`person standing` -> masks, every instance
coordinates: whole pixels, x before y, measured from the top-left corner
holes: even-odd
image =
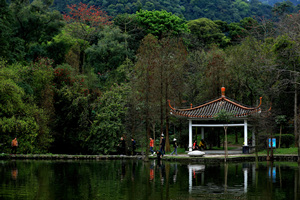
[[[153,156],[154,150],[153,152],[154,144],[154,139],[150,138],[150,151]]]
[[[17,150],[18,144],[17,138],[14,138],[11,143],[11,148],[12,146],[11,153],[12,154],[16,154]]]
[[[157,157],[158,165],[160,165],[160,162],[163,155],[161,151],[159,150],[157,150],[156,153]]]
[[[206,145],[204,140],[202,138],[199,144],[199,149],[201,150],[205,150],[206,149]]]
[[[120,140],[120,142],[118,146],[119,148],[119,154],[121,155],[125,155],[125,141],[123,137],[121,137]]]
[[[136,151],[135,153],[136,147],[136,142],[133,138],[131,139],[132,143],[132,155],[136,155]]]
[[[199,149],[197,144],[197,140],[195,140],[193,144],[193,151],[196,150],[198,150]]]
[[[176,138],[174,138],[173,143],[174,150],[171,154],[172,156],[174,152],[176,156],[177,154],[177,145],[178,147],[176,140]]]
[[[165,153],[165,139],[163,134],[162,133],[161,140],[161,149],[160,150],[163,156]]]

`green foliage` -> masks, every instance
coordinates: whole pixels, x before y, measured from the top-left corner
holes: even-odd
[[[287,122],[286,115],[278,115],[277,117],[276,115],[275,121],[278,125],[282,125],[286,123]]]
[[[53,122],[54,140],[55,140],[52,146],[51,151],[55,153],[67,153],[71,154],[86,153],[86,150],[84,148],[83,138],[87,137],[90,128],[91,110],[91,98],[90,91],[87,87],[86,80],[85,82],[86,77],[83,75],[79,75],[69,66],[66,65],[57,67],[54,80],[55,86],[54,95],[55,105],[54,103],[55,115],[55,121]]]
[[[275,27],[273,22],[258,17],[252,18],[248,16],[268,14],[271,8],[255,0],[249,1],[240,0],[236,1],[220,0],[209,2],[203,0],[191,1],[184,0],[172,1],[136,1],[130,0],[122,1],[96,1],[88,3],[106,7],[108,12],[116,14],[126,12],[135,14],[118,15],[114,21],[114,26],[98,26],[84,20],[90,16],[82,16],[83,21],[70,23],[65,26],[59,13],[50,9],[51,1],[46,0],[26,1],[16,0],[8,4],[2,0],[0,4],[0,113],[0,143],[6,145],[0,147],[6,153],[9,149],[9,143],[16,134],[20,141],[19,152],[45,152],[50,151],[58,153],[108,153],[114,150],[114,145],[122,134],[138,137],[145,133],[144,124],[148,125],[147,132],[153,127],[154,134],[158,133],[160,118],[168,118],[169,109],[165,103],[167,99],[173,100],[176,107],[185,106],[182,102],[197,103],[219,96],[221,86],[226,86],[228,96],[247,105],[256,105],[258,97],[263,96],[263,110],[267,110],[272,101],[272,111],[286,115],[288,120],[293,118],[293,101],[290,94],[295,91],[294,81],[298,82],[299,60],[299,15],[285,15]],[[173,120],[175,133],[184,126]],[[272,120],[269,124],[277,130],[276,121]],[[55,2],[57,6],[68,3],[68,2]],[[189,45],[188,53],[182,39]],[[168,125],[160,123],[162,129]],[[274,33],[278,34],[278,38],[272,37]],[[187,24],[184,17],[191,20]]]
[[[225,35],[221,31],[218,25],[213,22],[212,20],[205,18],[202,18],[194,20],[188,22],[187,24],[189,29],[190,29],[191,33],[195,35],[199,41],[200,44],[196,45],[207,46],[212,44],[216,44],[226,46],[227,41]]]
[[[146,32],[158,37],[158,38],[162,38],[165,35],[170,33],[174,35],[179,35],[188,31],[187,25],[184,22],[184,20],[177,16],[171,13],[164,10],[160,11],[153,11],[141,10],[136,13],[139,22]]]
[[[30,3],[23,1],[17,0],[12,2],[11,1],[10,9],[11,7],[12,14],[15,20],[12,24],[15,30],[14,37],[21,39],[24,43],[25,54],[27,53],[31,46],[31,45],[36,43],[41,44],[45,42],[49,41],[58,33],[60,29],[64,24],[62,20],[62,17],[58,11],[51,11],[49,8],[49,2],[37,0]]]
[[[124,125],[126,110],[126,97],[131,89],[125,84],[119,85],[115,84],[99,98],[96,106],[94,110],[95,114],[95,117],[91,127],[91,131],[89,137],[86,138],[85,142],[88,146],[89,150],[93,153],[98,154],[106,154],[115,150],[120,137],[125,134],[125,129]]]
[[[39,62],[40,67],[34,68],[18,65],[0,66],[0,119],[0,131],[1,135],[0,142],[6,145],[1,146],[3,152],[8,152],[10,147],[9,144],[13,137],[18,137],[19,143],[19,147],[18,149],[19,153],[32,153],[45,152],[48,150],[49,146],[52,141],[48,126],[49,118],[49,114],[46,109],[37,106],[38,104],[42,106],[42,97],[41,92],[51,79],[51,75],[47,77],[49,74],[45,73],[44,69],[50,67]],[[33,91],[40,95],[38,100],[34,100],[33,93],[25,93],[23,88],[18,85],[24,86],[25,85]],[[26,79],[28,75],[32,77],[32,81],[28,82]],[[23,84],[16,84],[21,83]]]
[[[295,136],[292,134],[282,134],[281,137],[281,144],[284,144],[287,149],[288,147],[289,149],[290,145],[294,144],[295,140]],[[280,135],[281,134],[276,134],[275,137],[276,137],[277,145],[278,147],[278,143]]]
[[[1,0],[0,3],[0,48],[0,56],[6,58],[4,59],[8,59],[10,56],[9,48],[10,42],[10,35],[12,34],[13,30],[11,24],[12,20],[12,16],[7,4],[5,0]]]
[[[178,0],[174,1],[166,0],[165,1],[159,0],[149,0],[147,1],[143,0],[109,1],[108,0],[102,1],[89,1],[85,0],[84,3],[88,3],[91,5],[99,6],[102,9],[106,10],[110,16],[115,16],[126,13],[131,14],[135,13],[141,9],[150,11],[161,10],[166,10],[167,12],[171,12],[178,16],[182,16],[188,20],[191,20],[201,18],[208,18],[212,20],[220,20],[228,22],[237,22],[245,17],[260,16],[264,16],[270,18],[272,14],[271,11],[272,7],[270,5],[264,4],[257,0],[248,1],[244,0],[233,1],[229,0],[216,0],[208,2],[204,0]],[[63,13],[68,11],[66,4],[69,4],[65,1],[59,1],[55,3],[55,8]],[[72,3],[79,3],[79,0],[73,0]]]
[[[130,14],[123,14],[115,17],[114,21],[114,25],[118,26],[121,30],[121,32],[127,35],[127,37],[125,43],[128,49],[132,50],[135,54],[137,50],[139,48],[140,42],[145,36],[146,35],[146,31],[141,27],[139,26],[139,22],[137,17],[138,16],[134,14],[128,15]]]
[[[125,42],[127,35],[121,33],[120,28],[113,28],[106,26],[103,31],[99,32],[98,36],[98,40],[97,44],[90,47],[86,49],[87,61],[86,65],[90,66],[95,69],[95,73],[101,72],[99,73],[104,73],[108,71],[116,69],[120,66],[127,56],[132,57],[133,55],[126,49]]]
[[[31,77],[30,82],[31,88],[32,88],[34,92],[34,96],[37,98],[43,98],[43,93],[47,88],[48,86],[52,84],[54,78],[53,67],[52,68],[53,61],[49,59],[44,58],[40,58],[35,61],[37,62],[32,63],[31,66],[30,70],[28,72],[29,74],[27,75]],[[39,99],[38,102],[43,100]]]
[[[234,117],[234,113],[233,113],[229,111],[224,110],[226,109],[221,109],[214,117],[214,119],[220,121],[220,122],[228,124],[233,117]]]
[[[300,56],[294,51],[297,49],[297,43],[289,39],[287,35],[284,35],[277,38],[276,37],[276,41],[273,47],[273,50],[277,57],[277,62],[283,67],[290,68],[290,69],[294,67],[294,64],[299,65]]]

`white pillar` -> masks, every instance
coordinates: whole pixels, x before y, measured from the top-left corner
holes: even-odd
[[[204,141],[204,127],[201,127],[201,137]]]
[[[248,141],[247,136],[247,121],[245,118],[244,123],[244,146],[248,146],[248,142],[246,141]]]
[[[252,131],[252,146],[255,146],[255,131],[253,126]]]
[[[192,167],[188,167],[189,173],[189,193],[193,192],[192,191],[193,184],[192,183],[193,172],[192,171]]]
[[[188,149],[189,147],[189,152],[193,151],[192,150],[192,120],[189,120],[189,145]]]
[[[244,173],[244,192],[247,193],[248,183],[248,169],[246,168],[243,169]]]

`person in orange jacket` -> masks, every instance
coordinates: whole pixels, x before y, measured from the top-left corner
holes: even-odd
[[[11,148],[12,146],[11,152],[12,154],[16,154],[17,150],[18,144],[17,138],[14,138],[11,143]]]
[[[150,151],[153,156],[154,150],[153,152],[154,144],[154,139],[150,138]]]

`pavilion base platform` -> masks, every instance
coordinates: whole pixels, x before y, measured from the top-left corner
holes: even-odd
[[[188,156],[193,157],[201,157],[206,154],[205,153],[205,152],[197,150],[193,151],[192,151],[188,153]]]
[[[203,152],[207,155],[224,155],[225,153],[225,151],[223,150],[204,150]],[[228,150],[228,155],[243,154],[242,148],[241,150]]]

